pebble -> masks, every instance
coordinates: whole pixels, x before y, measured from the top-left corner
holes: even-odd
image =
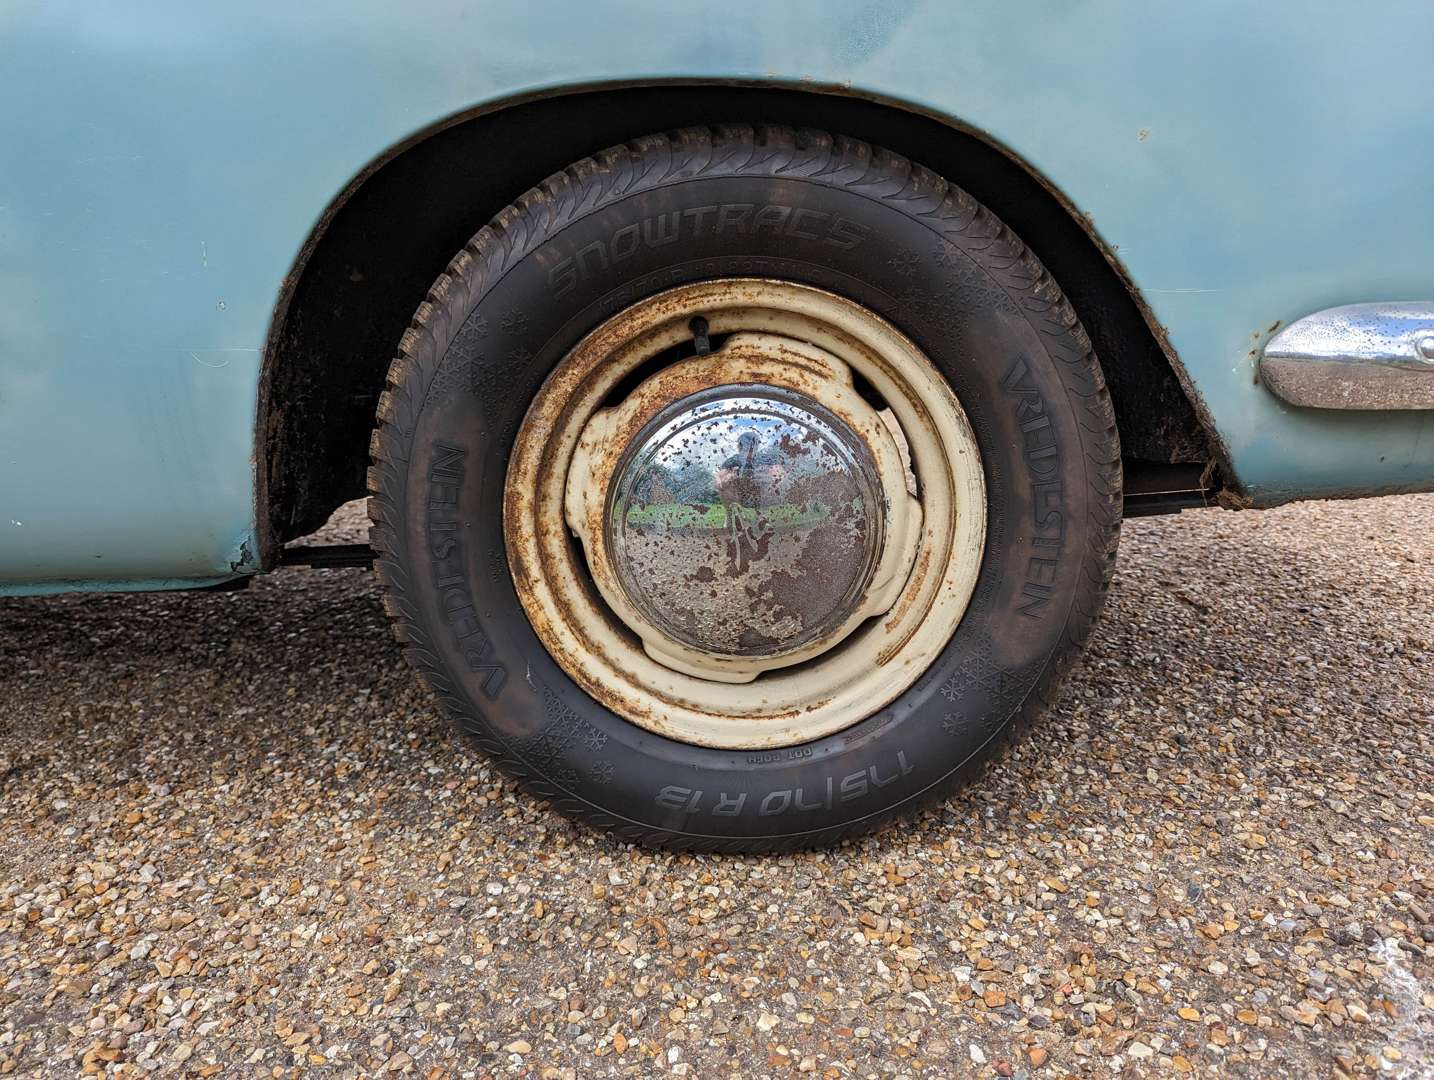
[[[527,1077],[771,1076],[886,1077],[1125,1075],[1418,1076],[1434,1045],[1434,639],[1434,496],[1412,496],[1239,514],[1213,510],[1128,522],[1106,615],[1048,718],[972,788],[906,824],[831,850],[757,859],[635,850],[572,825],[520,791],[451,731],[393,647],[372,575],[352,570],[281,570],[241,592],[0,599],[0,1076],[81,1075]],[[362,507],[339,512],[322,540],[362,540]]]

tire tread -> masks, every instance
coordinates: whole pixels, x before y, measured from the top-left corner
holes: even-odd
[[[863,142],[811,129],[736,124],[690,128],[636,139],[573,164],[525,193],[476,234],[439,275],[405,331],[387,373],[371,444],[368,477],[371,538],[386,611],[407,658],[460,729],[522,788],[570,818],[637,844],[710,852],[784,851],[834,843],[938,803],[960,788],[984,765],[995,760],[1052,705],[1059,682],[1077,658],[1101,610],[1114,570],[1121,520],[1121,460],[1113,406],[1090,339],[1055,280],[1013,231],[959,187],[898,155]],[[962,237],[964,248],[1000,283],[1049,343],[1083,432],[1089,525],[1080,581],[1059,644],[1025,700],[987,746],[917,797],[856,821],[812,832],[728,839],[672,833],[616,817],[563,791],[487,731],[456,693],[431,646],[410,598],[409,555],[400,509],[405,505],[409,450],[419,411],[451,338],[483,292],[551,233],[637,189],[694,177],[756,175],[792,177],[862,192],[928,224],[945,237]]]

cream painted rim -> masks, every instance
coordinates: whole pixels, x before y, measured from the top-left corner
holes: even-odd
[[[506,477],[504,523],[509,563],[519,599],[540,640],[564,671],[600,703],[647,730],[688,743],[724,749],[767,749],[803,743],[848,728],[899,697],[937,659],[965,613],[979,573],[985,538],[986,500],[980,456],[967,418],[948,384],[914,343],[876,314],[831,293],[795,283],[756,279],[726,279],[675,288],[639,302],[610,319],[580,341],[544,383],[523,422]],[[583,433],[619,382],[648,359],[691,338],[690,321],[705,317],[713,335],[757,335],[788,340],[794,351],[819,349],[861,375],[882,395],[890,412],[882,417],[908,458],[919,496],[912,564],[888,609],[846,633],[823,654],[737,683],[685,673],[656,660],[608,603],[563,516],[572,464],[589,462],[578,449]],[[610,476],[573,479],[604,491]]]

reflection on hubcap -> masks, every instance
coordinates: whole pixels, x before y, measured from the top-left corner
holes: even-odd
[[[652,624],[679,643],[715,656],[772,657],[788,654],[834,631],[851,616],[873,575],[882,543],[882,489],[875,462],[864,441],[839,418],[803,393],[765,385],[729,385],[690,395],[667,406],[644,427],[619,464],[605,517],[608,547],[623,591]]]
[[[725,683],[750,682],[764,672],[804,663],[835,648],[865,620],[891,608],[912,568],[923,509],[909,486],[897,428],[856,392],[850,367],[828,350],[778,333],[730,333],[717,351],[677,361],[649,376],[617,405],[592,413],[580,434],[566,482],[565,519],[583,546],[594,583],[616,618],[639,637],[647,654],[671,670]]]

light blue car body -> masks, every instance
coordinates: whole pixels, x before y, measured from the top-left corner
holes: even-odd
[[[1271,326],[1337,304],[1434,296],[1434,6],[1415,0],[1368,5],[1215,3],[794,0],[511,2],[248,1],[240,6],[158,0],[133,5],[0,0],[0,592],[175,587],[220,581],[257,570],[255,405],[266,338],[280,292],[312,227],[365,165],[446,116],[568,86],[684,79],[821,86],[898,103],[979,130],[1044,176],[1087,219],[1159,322],[1223,446],[1238,489],[1257,506],[1299,497],[1434,488],[1434,416],[1426,412],[1339,412],[1286,407],[1255,380],[1255,360]]]

